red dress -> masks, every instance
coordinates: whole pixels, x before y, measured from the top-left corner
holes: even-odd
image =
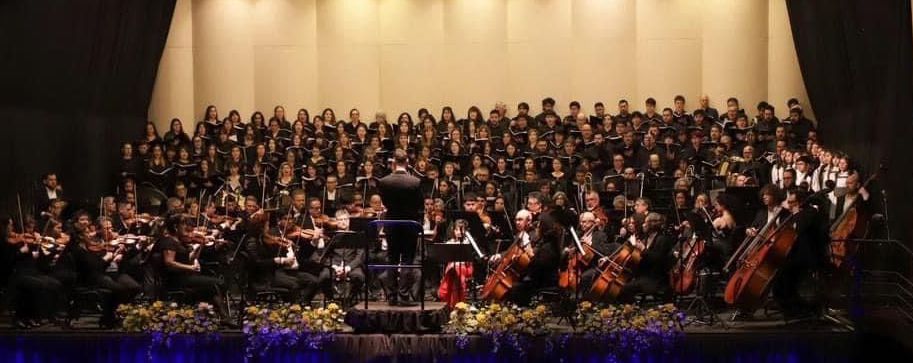
[[[446,267],[438,291],[438,295],[441,300],[446,303],[448,307],[453,307],[458,303],[466,300],[468,288],[468,282],[473,278],[473,266],[471,262],[450,262]],[[446,243],[459,243],[452,240]]]

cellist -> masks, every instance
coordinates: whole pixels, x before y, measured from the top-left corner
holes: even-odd
[[[560,251],[561,239],[567,227],[560,225],[560,218],[548,212],[539,215],[539,223],[536,229],[535,238],[528,239],[522,235],[515,240],[522,248],[531,247],[533,256],[524,276],[512,286],[505,299],[520,305],[528,305],[531,299],[538,289],[556,286],[558,278],[557,274],[560,261]],[[518,232],[521,224],[531,224],[532,216],[527,210],[522,210],[517,213]],[[491,261],[496,264],[502,259],[500,253],[492,256]]]
[[[674,241],[662,231],[666,223],[664,215],[651,211],[646,217],[643,224],[643,233],[633,239],[632,243],[642,254],[640,263],[636,270],[633,280],[624,286],[620,300],[629,301],[635,296],[641,293],[667,295],[669,289],[668,274],[672,261],[672,252]]]
[[[579,225],[575,232],[579,236],[580,242],[587,254],[592,254],[593,258],[589,260],[589,264],[582,264],[582,260],[579,259],[579,252],[574,252],[577,248],[572,241],[563,251],[563,261],[567,261],[569,257],[573,257],[578,258],[577,265],[579,276],[579,291],[589,291],[592,283],[595,278],[600,272],[596,261],[603,260],[618,248],[619,244],[614,242],[610,242],[606,234],[598,228],[599,221],[593,212],[586,211],[582,213],[579,218]],[[590,249],[595,250],[595,252],[590,251]]]

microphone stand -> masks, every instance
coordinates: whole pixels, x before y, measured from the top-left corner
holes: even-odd
[[[886,190],[882,189],[881,193],[882,195],[882,199],[884,214],[884,220],[886,232],[886,239],[891,240],[892,238],[891,236],[890,223],[888,211],[888,199]]]

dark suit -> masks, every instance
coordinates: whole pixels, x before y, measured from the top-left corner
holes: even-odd
[[[423,207],[423,196],[421,192],[421,180],[401,170],[397,170],[381,179],[378,184],[379,193],[387,209],[384,219],[391,220],[405,220],[420,221]],[[409,264],[415,260],[417,237],[417,231],[407,227],[386,227],[388,246],[388,256],[390,265],[402,263]],[[399,282],[400,291],[407,291],[406,282],[399,279],[396,270],[390,270],[392,274],[392,279]]]
[[[669,282],[668,278],[672,260],[672,251],[674,243],[672,239],[661,233],[655,236],[653,241],[647,249],[643,251],[641,261],[636,270],[634,280],[629,283],[624,287],[622,299],[629,300],[639,293],[656,294],[665,295],[669,290]]]

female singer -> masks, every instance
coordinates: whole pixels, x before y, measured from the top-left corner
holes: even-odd
[[[147,142],[151,146],[158,145],[162,145],[162,140],[158,133],[157,128],[153,122],[147,122],[144,131],[143,140]]]
[[[147,180],[161,190],[168,190],[173,182],[171,172],[171,165],[165,158],[161,145],[156,145],[152,147],[152,155],[146,168]]]
[[[466,262],[451,262],[446,265],[443,273],[443,277],[439,285],[438,294],[440,300],[446,303],[448,307],[452,308],[458,303],[466,300],[468,288],[468,282],[473,278],[473,264]],[[444,243],[453,244],[470,244],[465,232],[468,228],[468,221],[461,219],[453,223],[448,233],[449,239]]]
[[[183,129],[183,125],[180,119],[174,117],[171,122],[169,131],[164,136],[163,140],[167,148],[171,148],[190,147],[190,139]]]
[[[205,127],[205,131],[204,135],[210,138],[214,136],[216,131],[221,124],[221,121],[219,117],[217,108],[213,105],[208,105],[205,110],[203,117],[200,123],[202,125]]]

